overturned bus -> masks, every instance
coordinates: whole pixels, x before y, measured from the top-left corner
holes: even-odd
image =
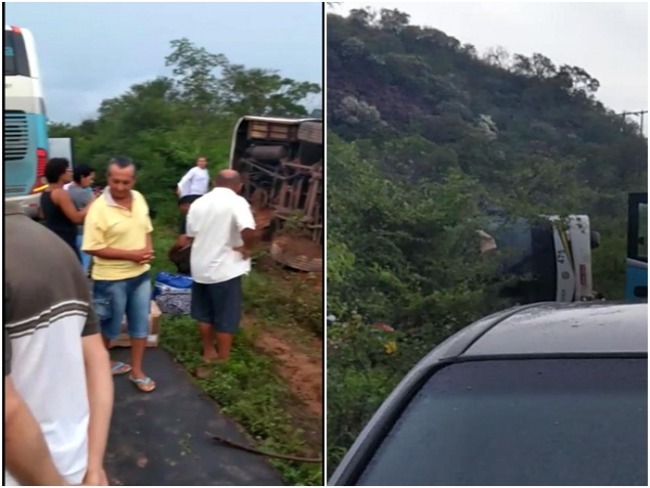
[[[322,270],[323,240],[323,166],[324,156],[322,120],[313,118],[297,119],[252,116],[245,116],[240,119],[234,129],[230,158],[230,167],[241,174],[243,182],[242,194],[250,203],[259,229],[264,229],[266,235],[271,241],[271,254],[278,262],[295,269],[318,272]]]

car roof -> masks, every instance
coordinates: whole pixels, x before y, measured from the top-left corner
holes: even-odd
[[[589,355],[647,355],[648,343],[648,319],[646,303],[586,302],[567,304],[553,302],[527,305],[513,308],[490,315],[464,328],[436,347],[417,364],[401,381],[371,419],[348,452],[328,484],[333,485],[349,484],[349,480],[355,477],[364,453],[383,436],[386,423],[407,399],[410,392],[419,388],[422,380],[438,365],[462,359],[511,356],[554,357],[564,354]]]
[[[476,331],[476,335],[457,356],[575,354],[648,353],[648,326],[647,303],[582,302],[573,304],[543,303],[520,308],[493,318],[491,325]]]

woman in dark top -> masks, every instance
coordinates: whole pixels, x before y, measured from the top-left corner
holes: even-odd
[[[81,259],[76,244],[78,224],[82,224],[91,202],[81,210],[77,210],[69,194],[63,187],[72,180],[72,169],[68,160],[63,158],[53,158],[46,163],[45,176],[49,185],[47,189],[41,195],[39,212],[47,227],[65,241],[74,251],[77,256]]]

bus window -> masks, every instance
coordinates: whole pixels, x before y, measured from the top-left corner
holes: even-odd
[[[4,30],[4,76],[30,76],[30,72],[24,40],[21,34],[10,30]]]

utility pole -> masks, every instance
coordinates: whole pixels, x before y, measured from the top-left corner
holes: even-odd
[[[629,116],[637,117],[638,119],[640,130],[641,135],[644,135],[645,118],[648,113],[648,110],[639,110],[641,111],[628,112],[626,111],[620,114],[624,120]]]

